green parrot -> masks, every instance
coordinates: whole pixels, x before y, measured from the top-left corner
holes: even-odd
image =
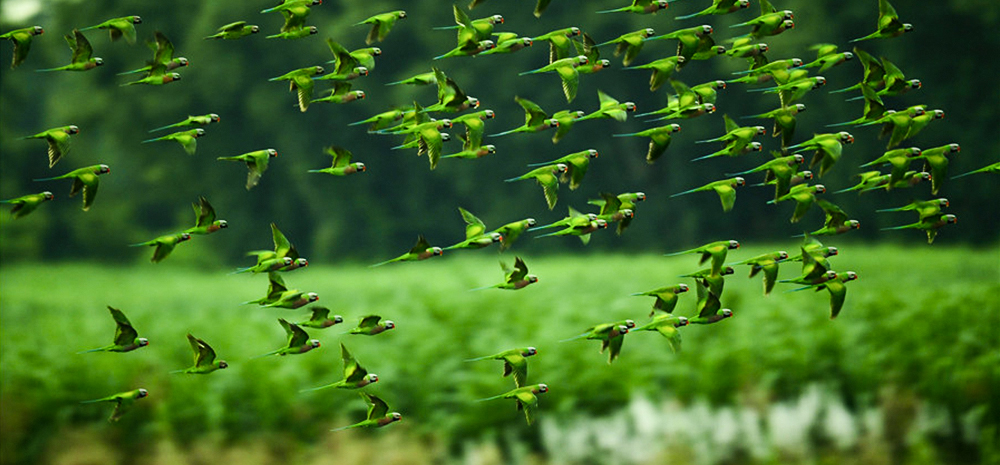
[[[0,203],[6,203],[14,205],[11,211],[13,218],[18,219],[31,213],[43,203],[50,200],[54,199],[54,195],[50,191],[45,191],[40,193],[27,195],[7,200],[0,200]]]
[[[178,73],[164,73],[165,68],[156,66],[148,76],[138,80],[129,82],[121,85],[121,87],[141,84],[148,85],[161,85],[177,81],[181,79],[181,75]]]
[[[957,217],[952,214],[948,214],[935,217],[931,216],[923,219],[915,223],[894,227],[882,228],[882,230],[917,229],[925,231],[928,238],[928,244],[932,244],[940,228],[948,224],[952,224],[957,223]]]
[[[526,420],[529,426],[533,424],[535,419],[535,412],[537,408],[538,402],[536,395],[548,392],[548,388],[546,384],[534,384],[536,385],[523,386],[499,395],[482,399],[479,401],[486,401],[498,399],[514,399],[518,410],[523,410],[525,414]]]
[[[435,30],[448,30],[457,29],[457,42],[460,44],[469,41],[481,41],[491,37],[495,24],[504,24],[504,18],[500,15],[494,15],[484,18],[473,20],[464,11],[459,8],[457,4],[453,4],[453,13],[455,25],[451,26],[437,27],[432,28]]]
[[[529,37],[520,37],[515,33],[504,32],[506,33],[492,33],[498,38],[495,42],[496,46],[495,48],[481,52],[481,55],[503,54],[512,53],[522,49],[533,45],[533,39]]]
[[[804,69],[819,67],[818,73],[819,71],[821,73],[833,67],[853,59],[854,55],[852,52],[847,52],[835,53],[836,47],[834,45],[834,53],[819,55],[817,59],[800,67]]]
[[[180,122],[150,130],[149,133],[160,131],[166,129],[187,127],[204,126],[221,121],[221,117],[213,113],[196,116],[189,116],[184,120]]]
[[[488,145],[476,147],[452,154],[440,156],[442,159],[447,158],[477,159],[487,155],[496,153],[496,147],[489,143]]]
[[[349,124],[349,126],[354,126],[368,124],[370,124],[369,131],[375,131],[386,128],[390,124],[396,121],[403,119],[404,115],[414,113],[414,109],[402,108],[390,110],[377,114],[363,120],[357,121]]]
[[[812,138],[804,142],[787,147],[793,153],[800,153],[812,150],[815,151],[812,159],[809,164],[810,169],[819,164],[819,176],[821,177],[829,171],[842,155],[843,145],[854,143],[854,137],[848,132],[842,131],[837,133],[814,134]]]
[[[543,163],[537,163],[529,164],[528,167],[543,166],[550,166],[560,164],[566,164],[567,170],[561,174],[560,179],[561,183],[570,182],[570,189],[575,190],[579,187],[585,175],[591,160],[598,158],[599,154],[597,150],[593,149],[589,149],[578,152],[571,153],[555,160]]]
[[[837,278],[837,273],[829,269],[831,264],[822,254],[815,250],[811,251],[806,249],[807,245],[802,245],[800,256],[802,263],[802,270],[801,274],[798,278],[791,280],[782,280],[778,282],[784,283],[788,282],[806,285],[821,284],[830,280]]]
[[[983,173],[1000,173],[1000,162],[994,163],[970,172],[964,173],[951,178],[954,179],[974,174]]]
[[[354,428],[362,427],[366,428],[373,427],[382,427],[402,419],[402,415],[397,412],[389,413],[389,409],[386,403],[377,396],[360,391],[360,395],[368,405],[367,419],[355,424],[331,430],[332,431],[337,431]]]
[[[750,271],[749,278],[753,278],[758,273],[763,272],[764,296],[769,295],[777,281],[780,261],[789,259],[789,254],[783,250],[759,255],[734,264],[732,265],[750,265]]]
[[[741,176],[712,182],[700,187],[692,189],[671,195],[671,198],[695,192],[706,191],[715,191],[719,196],[724,212],[728,212],[733,208],[736,198],[736,187],[740,187],[745,185],[745,180]]]
[[[194,366],[186,369],[173,371],[170,373],[207,374],[220,369],[224,369],[228,367],[228,363],[223,360],[215,361],[216,355],[215,351],[203,340],[188,333],[187,338],[194,353]]]
[[[676,316],[669,314],[655,316],[652,321],[636,328],[632,331],[657,331],[667,338],[671,350],[675,353],[681,351],[681,336],[677,328],[688,325],[688,319],[684,317]]]
[[[601,324],[588,328],[585,333],[568,340],[573,340],[583,338],[590,340],[599,340],[603,343],[598,353],[602,353],[607,349],[609,353],[608,363],[611,364],[619,355],[622,347],[625,335],[636,326],[633,320],[622,320],[616,322]]]
[[[554,236],[564,236],[569,235],[578,236],[585,246],[589,243],[591,233],[597,230],[607,228],[608,224],[606,220],[598,218],[581,225],[570,225],[561,230],[551,233],[535,236],[536,239],[539,238]]]
[[[458,207],[461,214],[466,224],[466,228],[465,235],[466,239],[454,245],[443,248],[443,250],[466,249],[477,249],[486,247],[494,243],[503,242],[503,237],[500,233],[494,232],[486,232],[485,224],[476,216],[461,207]]]
[[[215,210],[205,197],[200,196],[198,203],[192,204],[196,217],[196,225],[184,231],[184,233],[193,234],[206,235],[228,227],[226,220],[217,220]]]
[[[338,146],[331,146],[324,149],[325,153],[333,157],[332,165],[328,168],[308,170],[308,172],[319,173],[324,173],[336,176],[343,176],[360,172],[365,172],[366,168],[364,164],[360,162],[352,162],[352,153],[348,150]]]
[[[922,82],[918,79],[909,79],[908,81],[902,71],[893,63],[886,58],[882,57],[881,60],[884,71],[883,81],[873,88],[879,89],[877,93],[878,96],[897,96],[922,87]],[[852,98],[847,100],[853,100],[864,96]]]
[[[144,143],[167,140],[173,140],[179,143],[188,155],[194,155],[197,145],[197,138],[205,135],[206,133],[202,128],[196,128],[184,131],[177,132],[156,138],[142,141]]]
[[[937,195],[947,176],[947,169],[949,162],[947,155],[960,153],[961,148],[959,144],[955,143],[951,143],[946,145],[924,150],[916,158],[925,160],[923,171],[931,173],[932,189],[931,191],[932,195]]]
[[[138,337],[138,333],[121,310],[108,306],[108,308],[116,324],[116,330],[112,344],[99,348],[78,352],[78,354],[97,352],[103,351],[108,352],[128,352],[149,345],[148,339]]]
[[[692,14],[675,17],[675,20],[683,20],[701,16],[712,15],[722,15],[732,13],[741,9],[749,8],[750,0],[713,0],[713,4],[711,6],[700,11]]]
[[[44,29],[40,26],[30,27],[9,31],[0,35],[0,39],[9,39],[13,44],[14,48],[11,69],[15,68],[23,62],[26,58],[30,49],[31,43],[33,36],[44,34]]]
[[[761,57],[769,50],[769,46],[765,43],[751,43],[733,47],[726,51],[726,55],[735,58],[747,58],[753,63],[756,58]],[[766,71],[761,71],[758,66],[746,71],[733,73],[736,74],[749,74],[752,76],[766,76],[766,81],[774,78],[766,73]],[[728,81],[733,82],[761,83],[757,81],[747,81],[742,79]]]
[[[702,45],[702,40],[712,34],[713,28],[709,25],[703,25],[701,26],[681,29],[665,34],[649,38],[646,40],[663,40],[672,39],[678,41],[677,56],[681,56],[685,59],[680,63],[686,63],[694,59],[695,54],[705,48],[713,48],[714,42],[709,37],[710,44]],[[713,50],[712,54],[718,54],[718,52]]]
[[[328,38],[326,42],[335,58],[327,62],[329,64],[335,64],[335,70],[334,74],[346,74],[358,67],[363,67],[368,70],[374,69],[375,65],[375,58],[382,53],[380,47],[370,47],[349,51],[340,44]]]
[[[942,213],[942,209],[949,207],[950,204],[947,198],[939,198],[937,199],[923,201],[915,200],[906,205],[900,207],[894,208],[876,210],[876,212],[888,212],[911,211],[918,212],[920,222],[930,217],[939,218]]]
[[[793,137],[796,124],[795,116],[806,109],[805,105],[801,104],[796,104],[785,107],[784,106],[771,111],[755,115],[744,117],[745,118],[773,119],[774,125],[772,136],[777,137],[781,136],[782,140],[782,147],[788,147]]]
[[[354,334],[372,336],[379,334],[385,331],[394,329],[395,325],[393,321],[389,320],[379,323],[382,317],[375,315],[363,316],[358,326],[352,329],[347,333]]]
[[[258,184],[263,172],[265,172],[268,166],[269,159],[278,156],[278,152],[273,149],[265,149],[246,153],[240,155],[227,157],[218,157],[217,160],[234,161],[240,161],[246,163],[248,170],[248,175],[245,189],[249,190]]]
[[[482,138],[484,133],[485,123],[485,119],[492,119],[496,116],[494,111],[487,109],[478,112],[468,113],[452,119],[452,124],[460,124],[464,125],[466,129],[463,141],[463,150],[469,151],[482,147]]]
[[[309,26],[307,27],[302,27],[292,28],[279,34],[269,35],[264,38],[269,39],[274,39],[278,38],[283,39],[297,39],[313,35],[318,33],[318,29],[314,26]],[[290,16],[286,15],[286,19],[290,18]]]
[[[721,297],[723,292],[725,283],[724,276],[734,274],[735,270],[730,266],[726,266],[718,273],[713,273],[711,268],[704,269],[687,275],[681,275],[681,277],[690,277],[695,279],[696,283],[696,289],[699,301],[704,300],[706,291]]]
[[[296,309],[300,307],[316,301],[320,298],[313,292],[306,293],[297,289],[287,289],[283,280],[277,272],[269,271],[269,283],[268,294],[263,298],[247,302],[244,304],[256,303],[261,306],[266,307],[272,307],[292,309]]]
[[[710,154],[704,155],[691,160],[691,161],[695,161],[722,156],[735,157],[744,155],[753,152],[758,152],[763,150],[763,145],[758,142],[749,142],[749,144],[741,146],[737,143],[729,144],[717,151]]]
[[[205,39],[218,39],[235,40],[247,36],[251,34],[255,34],[259,32],[259,27],[255,25],[247,25],[246,21],[238,21],[219,27],[217,33],[213,35],[205,37]]]
[[[495,42],[491,40],[484,40],[482,41],[468,41],[460,44],[444,54],[434,57],[433,60],[437,60],[447,58],[459,56],[473,56],[488,50],[494,49],[496,46]]]
[[[733,312],[727,308],[722,308],[718,295],[701,288],[699,293],[703,296],[697,303],[696,308],[698,314],[688,319],[688,324],[712,324],[733,316]],[[704,287],[699,280],[696,286]]]
[[[63,175],[54,177],[35,179],[35,181],[40,181],[62,179],[73,178],[73,184],[70,192],[69,197],[73,197],[82,190],[83,192],[83,211],[88,211],[92,205],[95,199],[99,185],[99,176],[103,174],[110,173],[110,168],[104,164],[99,164],[86,167],[71,171]]]
[[[913,26],[908,23],[902,23],[899,19],[898,14],[888,0],[879,0],[879,14],[877,24],[878,30],[866,36],[849,41],[855,42],[872,39],[889,38],[897,37],[905,33],[913,30]]]
[[[922,150],[916,147],[889,150],[878,158],[870,162],[860,165],[861,168],[890,164],[892,168],[888,185],[891,186],[904,178],[912,161],[921,155]]]
[[[492,355],[465,360],[468,362],[487,360],[501,360],[504,362],[503,373],[504,378],[512,374],[517,388],[523,387],[526,381],[528,368],[526,358],[537,354],[537,349],[533,347],[523,347],[508,350]]]
[[[500,246],[500,251],[502,252],[511,247],[514,241],[516,241],[523,232],[536,225],[536,220],[532,218],[527,218],[519,221],[508,223],[492,231],[501,234],[504,239]]]
[[[285,271],[285,269],[293,265],[293,259],[290,257],[274,257],[276,258],[260,259],[256,265],[252,267],[240,268],[233,272],[232,274],[237,274],[247,272],[251,272],[254,274],[264,272]],[[306,261],[303,266],[307,266],[308,262]]]
[[[902,178],[894,183],[890,183],[891,174],[882,175],[877,171],[870,171],[858,174],[862,180],[859,184],[849,188],[839,190],[833,193],[839,193],[857,190],[860,194],[878,189],[889,190],[896,188],[904,188],[911,187],[922,181],[926,181],[931,179],[931,174],[926,172],[908,171],[902,176]]]
[[[680,131],[681,127],[679,124],[669,124],[662,126],[648,129],[634,133],[616,134],[611,135],[614,137],[650,137],[649,146],[646,157],[647,163],[652,164],[664,153],[669,146],[672,139],[672,134]]]
[[[712,274],[719,274],[723,268],[728,251],[740,248],[739,242],[734,240],[724,240],[709,243],[693,249],[667,254],[664,256],[674,256],[692,253],[700,254],[699,265],[703,264],[710,259],[713,261],[711,266]]]
[[[722,156],[737,156],[742,155],[751,151],[758,151],[762,150],[762,145],[751,141],[757,136],[766,134],[766,128],[762,126],[753,126],[741,127],[736,124],[731,118],[724,114],[723,116],[727,133],[722,136],[711,139],[696,141],[694,143],[707,143],[722,142],[723,148],[716,152],[690,160],[695,161]]]
[[[290,91],[296,91],[298,98],[298,104],[300,111],[305,112],[312,100],[312,92],[314,85],[312,77],[324,74],[324,69],[320,66],[311,66],[313,67],[302,68],[291,71],[281,76],[269,79],[269,81],[273,81],[286,80],[290,82]]]
[[[815,289],[818,293],[818,291],[825,289],[830,293],[831,320],[837,317],[842,310],[846,297],[846,283],[853,280],[857,279],[858,275],[852,271],[848,271],[844,273],[839,273],[836,279],[827,281],[821,284],[812,285],[803,287],[795,290]]]
[[[133,247],[147,246],[156,247],[150,262],[158,263],[167,257],[179,243],[192,239],[189,233],[183,232],[178,234],[170,234],[161,236],[149,241],[130,245]]]
[[[78,29],[81,31],[100,29],[108,30],[111,40],[115,41],[123,37],[130,44],[136,43],[136,33],[134,25],[143,23],[140,17],[134,15],[123,17],[110,19],[97,25]]]
[[[613,9],[597,11],[598,14],[625,12],[639,14],[654,14],[663,9],[667,9],[669,5],[668,0],[633,0],[631,5]]]
[[[148,396],[148,390],[141,388],[130,391],[117,393],[109,396],[98,399],[83,401],[81,403],[114,402],[117,403],[109,419],[109,422],[116,422],[131,408],[135,401]]]
[[[533,178],[542,187],[546,201],[550,210],[553,209],[557,201],[559,180],[559,176],[568,171],[568,165],[559,163],[554,165],[549,165],[534,169],[523,175],[513,178],[506,179],[505,182],[513,182]]]
[[[650,316],[654,316],[657,310],[664,312],[668,314],[672,313],[678,301],[678,294],[686,292],[690,289],[685,283],[672,286],[664,287],[648,291],[631,294],[633,296],[647,296],[656,297],[651,311]]]
[[[886,110],[880,96],[878,96],[875,90],[863,82],[860,85],[865,103],[863,115],[855,120],[840,123],[828,124],[827,127],[835,127],[851,125],[861,125],[881,120],[886,114]]]
[[[532,38],[533,42],[544,41],[548,41],[550,46],[549,62],[553,62],[559,59],[570,57],[575,50],[570,50],[573,45],[572,37],[581,35],[581,30],[577,27],[569,27],[551,31],[545,34]]]
[[[421,111],[426,112],[443,112],[456,113],[471,108],[478,108],[480,104],[479,100],[474,97],[467,96],[459,87],[455,81],[448,77],[438,68],[434,66],[435,80],[437,87],[437,103],[426,107]]]
[[[675,71],[679,70],[685,59],[683,56],[669,56],[641,65],[624,67],[625,70],[644,69],[649,69],[653,71],[650,78],[650,91],[654,92],[670,79]],[[656,113],[647,113],[651,115]],[[644,116],[644,114],[640,114],[639,116]]]
[[[716,112],[716,108],[714,104],[708,103],[703,104],[698,104],[686,107],[678,108],[672,112],[669,112],[664,116],[650,120],[653,121],[660,121],[676,119],[689,119]]]
[[[896,145],[903,140],[906,140],[911,138],[924,129],[931,121],[944,118],[945,114],[943,110],[932,110],[920,115],[916,116],[911,119],[911,122],[902,140],[897,141],[894,139],[890,140],[890,149],[894,146],[892,142],[896,142]],[[895,136],[895,131],[893,135]]]
[[[493,289],[518,290],[523,288],[538,281],[538,277],[532,274],[528,274],[528,269],[523,260],[519,257],[515,257],[515,262],[513,270],[506,262],[501,260],[500,264],[505,276],[504,282],[489,286],[472,289],[474,291],[478,290]],[[519,381],[518,386],[521,386]]]
[[[589,59],[584,55],[564,58],[554,61],[548,65],[537,69],[518,73],[521,75],[544,73],[554,71],[560,76],[562,85],[563,92],[568,102],[572,102],[576,96],[579,83],[579,75],[577,67],[589,64]]]
[[[623,62],[623,66],[629,66],[641,50],[646,40],[656,34],[652,28],[646,28],[624,34],[615,39],[595,45],[599,47],[610,44],[617,44],[614,53],[616,57],[624,54]]]
[[[278,318],[278,321],[285,331],[288,337],[288,342],[286,346],[267,353],[252,358],[260,358],[272,355],[277,355],[281,356],[290,355],[303,354],[320,347],[320,341],[316,339],[309,339],[308,334],[297,325],[290,323],[282,318]]]
[[[49,167],[52,168],[64,155],[68,154],[71,147],[70,143],[72,135],[78,134],[80,130],[77,126],[72,125],[49,129],[37,134],[20,138],[20,140],[31,139],[45,139],[48,144]]]
[[[821,184],[810,186],[806,184],[800,184],[791,188],[787,194],[767,202],[769,205],[787,200],[793,200],[797,203],[790,222],[794,224],[799,222],[816,200],[815,194],[821,194],[826,192],[826,188]]]
[[[817,239],[806,232],[801,249],[801,254],[788,258],[789,262],[799,261],[803,261],[803,255],[807,253],[813,256],[813,259],[822,263],[829,269],[829,262],[825,259],[831,256],[835,256],[839,254],[839,250],[835,247],[826,247]]]
[[[38,72],[61,71],[86,71],[94,68],[103,65],[103,59],[99,57],[92,57],[93,50],[90,43],[79,30],[74,29],[71,34],[66,34],[64,38],[69,46],[73,53],[70,64],[61,67],[35,70]]]
[[[266,250],[252,251],[247,253],[248,256],[255,256],[257,259],[257,267],[264,268],[254,272],[265,271],[290,271],[301,267],[308,266],[308,261],[300,256],[297,250],[275,224],[272,222],[270,226],[272,234],[273,250]],[[289,258],[294,262],[281,261],[281,266],[268,261],[275,259],[282,259]],[[264,266],[266,261],[267,262],[278,269],[270,269]],[[240,270],[243,271],[250,271],[251,269]]]
[[[601,199],[590,199],[587,203],[601,208],[601,215],[610,212],[609,205],[616,204],[619,211],[624,210],[631,210],[634,214],[636,210],[636,203],[646,200],[646,195],[641,192],[636,192],[632,193],[625,193],[614,196],[608,193],[601,193]],[[616,232],[617,235],[621,235],[630,224],[631,218],[624,218],[619,221]]]
[[[606,68],[611,66],[610,60],[600,58],[600,51],[596,43],[589,34],[583,33],[580,41],[570,40],[576,50],[576,55],[582,55],[588,57],[588,64],[576,67],[576,71],[580,74],[592,74]],[[570,52],[567,48],[567,54]]]
[[[598,219],[597,215],[592,213],[584,214],[570,206],[568,209],[568,216],[562,219],[546,225],[534,227],[532,227],[527,231],[532,231],[555,228],[558,227],[586,227],[593,221]]]
[[[443,254],[443,250],[439,247],[432,247],[423,235],[419,235],[417,242],[409,252],[392,259],[372,265],[370,267],[375,267],[390,263],[401,261],[417,261],[426,259],[435,256],[439,256]]]
[[[367,370],[359,364],[357,360],[352,356],[344,344],[341,343],[343,366],[343,379],[336,382],[313,388],[300,390],[300,392],[309,392],[329,388],[352,389],[358,389],[366,386],[370,384],[378,382],[378,376],[373,373],[369,374]]]
[[[816,76],[814,77],[807,77],[776,86],[767,88],[751,89],[747,92],[778,93],[782,105],[787,106],[802,98],[810,91],[819,88],[826,84],[826,79],[822,76]]]
[[[882,138],[889,135],[890,139],[887,145],[887,150],[893,148],[907,138],[906,136],[914,122],[915,118],[925,115],[927,113],[923,105],[919,105],[908,108],[906,111],[886,111],[884,115],[876,120],[861,124],[858,126],[883,125],[878,137]],[[943,111],[940,116],[943,117]],[[935,112],[932,116],[936,116]]]
[[[608,223],[618,222],[619,226],[615,233],[620,236],[621,234],[628,225],[622,226],[622,223],[630,223],[635,215],[634,209],[622,208],[622,201],[615,196],[605,191],[600,194],[605,201],[596,219],[601,219]]]
[[[144,67],[129,71],[118,73],[118,75],[125,75],[145,72],[147,77],[153,74],[158,70],[162,73],[166,71],[171,71],[177,68],[190,65],[188,59],[184,57],[173,58],[174,50],[174,46],[166,36],[157,30],[154,34],[155,42],[147,42],[147,44],[154,53],[153,59]]]
[[[435,169],[439,161],[444,140],[440,130],[452,128],[453,124],[450,119],[442,119],[413,125],[408,128],[400,130],[394,133],[401,134],[413,134],[418,142],[418,156],[427,154],[431,171]]]
[[[496,137],[514,133],[527,132],[537,132],[551,128],[558,128],[560,124],[557,120],[551,118],[551,116],[535,103],[529,100],[515,96],[515,100],[520,104],[525,111],[525,123],[519,127],[511,130],[489,135],[492,137]]]
[[[854,229],[860,229],[860,222],[852,219],[848,219],[848,216],[840,207],[825,200],[819,199],[815,202],[824,212],[825,216],[824,227],[809,234],[814,236],[821,235],[831,235],[842,234]]]
[[[752,40],[756,40],[766,36],[776,35],[786,30],[794,27],[793,19],[795,14],[790,10],[785,10],[779,11],[771,5],[768,0],[760,0],[761,14],[752,20],[736,24],[729,26],[732,28],[747,26],[751,26],[751,32],[746,35],[734,38],[733,40],[748,38]]]
[[[371,24],[372,27],[366,38],[365,42],[369,45],[373,42],[377,41],[382,42],[389,33],[397,20],[406,18],[406,12],[402,10],[397,10],[372,16],[361,22],[354,25]]]
[[[317,329],[322,329],[333,326],[344,322],[343,317],[339,315],[335,315],[331,318],[329,315],[331,309],[320,306],[311,306],[311,316],[309,320],[297,323],[295,323],[301,327],[307,327]]]
[[[551,140],[553,144],[556,144],[564,138],[572,128],[578,119],[585,115],[585,111],[560,110],[552,115],[552,120],[559,124]]]
[[[341,104],[347,103],[358,100],[364,99],[366,95],[364,91],[360,90],[351,91],[352,83],[341,81],[335,83],[333,88],[328,96],[311,100],[310,103],[325,103],[327,102]]]
[[[592,119],[605,118],[614,119],[620,122],[625,122],[627,118],[627,112],[635,112],[637,107],[634,102],[628,102],[622,103],[598,89],[598,94],[600,105],[599,109],[577,119],[577,121],[582,121]]]
[[[863,76],[861,81],[849,87],[831,91],[829,93],[841,93],[856,90],[860,90],[862,85],[866,85],[877,91],[885,87],[887,77],[885,67],[873,56],[855,46],[852,51],[859,59],[863,67]]]

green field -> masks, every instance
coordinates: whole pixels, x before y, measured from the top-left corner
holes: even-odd
[[[692,463],[841,463],[986,463],[999,457],[1000,393],[1000,258],[996,249],[846,245],[832,261],[836,269],[857,271],[842,315],[830,321],[827,293],[787,292],[788,284],[764,298],[759,280],[747,280],[745,267],[729,278],[722,301],[736,316],[715,325],[683,327],[683,351],[675,355],[657,333],[628,334],[621,358],[609,366],[594,341],[559,342],[594,324],[628,318],[644,323],[652,300],[628,294],[686,280],[676,276],[695,270],[695,257],[588,255],[569,257],[524,257],[541,282],[520,291],[466,291],[502,279],[494,253],[454,253],[441,259],[371,269],[359,263],[307,268],[286,274],[289,286],[320,293],[320,303],[345,317],[346,324],[311,332],[324,346],[306,355],[248,360],[284,344],[276,316],[300,322],[307,312],[239,305],[264,293],[265,276],[227,275],[227,270],[189,268],[181,261],[129,267],[84,264],[5,266],[2,277],[0,345],[3,463],[195,463],[226,457],[241,463],[325,462],[327,450],[339,458],[335,463],[367,463],[366,448],[388,448],[392,463],[460,462],[485,463],[661,463],[665,456]],[[300,395],[299,390],[340,379],[340,341],[381,381],[369,388],[405,416],[402,422],[371,434],[327,430],[363,419],[365,406],[355,393],[338,389]],[[513,387],[500,376],[500,362],[467,363],[462,360],[526,344],[538,347],[539,355],[530,359],[529,382],[546,382],[552,390],[540,398],[540,424],[530,429],[509,402],[475,402]],[[108,343],[115,328],[105,306],[122,308],[151,346],[126,354],[75,354]],[[187,331],[210,342],[231,368],[203,377],[167,374],[190,364]],[[111,406],[77,403],[139,386],[151,392],[118,425],[105,422]],[[375,337],[343,335],[348,325],[369,312],[395,320],[397,329]],[[694,292],[682,296],[676,314],[692,313]],[[797,263],[783,267],[782,278],[797,275]],[[733,259],[767,251],[743,247]],[[698,433],[699,426],[710,419],[717,429]],[[615,461],[603,459],[621,449]]]

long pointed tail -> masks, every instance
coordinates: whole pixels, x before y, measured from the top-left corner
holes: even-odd
[[[452,25],[450,26],[441,26],[431,28],[434,30],[450,30],[459,28],[459,26],[457,25]]]
[[[176,127],[180,126],[177,124],[170,124],[172,125],[168,125],[156,128],[149,131],[150,133],[159,131]]]
[[[850,98],[844,100],[848,102],[852,101],[856,101],[859,100],[864,99],[864,96],[857,96]]]
[[[684,20],[700,16],[702,16],[698,13],[694,13],[692,14],[684,15],[675,17],[675,20]]]
[[[498,137],[511,134],[518,132],[519,132],[518,129],[511,129],[513,130],[504,131],[499,133],[491,134],[490,133],[489,137]]]
[[[348,126],[355,126],[367,124],[374,122],[367,119],[363,120],[354,122],[348,124]]]
[[[34,71],[39,72],[47,72],[58,71],[62,69],[60,68],[49,68],[45,69],[37,69]]]
[[[140,69],[133,70],[119,73],[115,74],[120,76],[125,75],[140,73],[142,72],[149,71],[148,69]]]
[[[534,236],[534,240],[535,239],[554,236],[558,234],[558,232],[552,232],[554,233],[550,233]]]
[[[612,137],[629,137],[636,136],[638,135],[637,131],[636,133],[632,133],[616,134],[612,134]]]
[[[630,7],[625,7],[621,8],[605,10],[601,10],[594,13],[601,14],[614,13],[628,11]]]
[[[466,362],[472,362],[485,360],[489,360],[493,359],[493,356],[482,356],[484,357],[480,357],[468,359],[463,360]]]
[[[517,177],[513,178],[505,179],[504,182],[514,182],[522,180],[522,178],[520,177]]]
[[[830,127],[830,128],[847,126],[856,124],[855,120],[850,122],[845,122],[839,123],[827,124],[826,127]]]
[[[531,74],[535,74],[539,72],[541,68],[533,70],[518,73],[519,77],[520,76]]]
[[[557,225],[553,224],[548,224],[550,225],[546,225],[534,227],[527,229],[528,232],[540,230],[549,229],[557,227]]]
[[[691,160],[691,162],[697,161],[705,159],[717,157],[722,155],[721,154],[717,152],[715,153],[714,153],[702,156],[696,158]]]
[[[901,226],[898,226],[881,228],[880,230],[895,230],[908,229],[912,229],[912,225],[905,225]]]
[[[169,372],[169,374],[175,374],[187,372],[186,371],[185,369],[181,369],[179,370],[174,370]]]
[[[81,354],[98,352],[105,351],[105,348],[94,348],[96,349],[84,350],[86,351],[77,352],[77,354]]]
[[[55,177],[38,178],[32,180],[34,181],[43,181],[52,180],[61,179],[64,177],[60,176],[57,176]]]
[[[164,138],[162,137],[158,137],[160,138],[156,138],[145,140],[144,140],[140,143],[146,143],[163,140]]]
[[[310,392],[324,389],[333,387],[336,383],[332,384],[329,384],[313,388],[303,389],[299,391],[301,393]]]
[[[251,357],[250,360],[262,358],[277,354],[280,350],[281,349],[273,351],[267,353]]]
[[[670,195],[671,198],[680,196],[696,192],[698,192],[700,188],[696,188],[674,194]]]
[[[830,91],[829,93],[831,94],[848,92],[854,90],[856,90],[860,87],[856,85],[854,86],[848,87],[840,89]]]

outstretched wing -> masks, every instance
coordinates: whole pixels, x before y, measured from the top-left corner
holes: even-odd
[[[463,208],[462,207],[458,207],[463,218],[466,224],[466,240],[484,234],[486,231],[486,225],[477,217]]]
[[[110,312],[117,325],[114,340],[115,345],[128,345],[133,343],[138,336],[137,332],[121,310],[108,306]]]

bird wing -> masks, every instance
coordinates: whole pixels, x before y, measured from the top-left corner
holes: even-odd
[[[367,420],[382,419],[388,412],[388,405],[381,399],[374,395],[362,392],[361,395],[369,406],[367,416]]]
[[[553,175],[548,175],[550,176],[536,178],[542,187],[547,204],[550,210],[553,209],[557,201],[558,191],[558,179]]]
[[[826,217],[825,226],[833,228],[843,225],[848,220],[848,216],[840,207],[825,200],[820,199],[815,202],[825,212]]]
[[[195,352],[195,365],[198,367],[212,365],[216,357],[216,353],[204,340],[194,337],[190,334],[187,334],[188,338]]]
[[[514,270],[510,274],[508,281],[510,283],[514,282],[518,282],[524,279],[528,273],[528,269],[524,261],[520,257],[516,257],[515,260]]]
[[[673,324],[669,323],[657,325],[657,331],[662,335],[667,338],[669,344],[673,352],[677,352],[681,350],[681,334]]]
[[[70,46],[73,51],[71,63],[84,63],[90,60],[93,51],[91,45],[84,35],[78,30],[74,28],[73,35],[67,34],[65,37]]]
[[[196,227],[203,227],[210,226],[216,220],[216,214],[214,209],[205,197],[199,197],[199,204],[193,204],[196,216]]]
[[[304,330],[294,323],[290,323],[282,319],[278,319],[285,325],[286,331],[288,333],[289,337],[288,347],[299,347],[306,344],[308,341],[308,335]]]
[[[430,127],[420,131],[418,146],[418,155],[428,154],[431,169],[435,169],[440,158],[443,144],[443,138],[439,130],[435,127]]]
[[[221,26],[218,30],[218,32],[234,32],[241,31],[243,27],[247,24],[246,21],[239,21],[231,23]]]
[[[84,205],[83,210],[86,211],[91,207],[96,197],[99,184],[99,178],[95,175],[90,173],[77,177],[74,182],[73,190],[76,191],[82,188],[83,192],[83,199]],[[71,196],[74,194],[71,191]]]
[[[432,246],[430,244],[423,235],[419,235],[416,244],[410,249],[409,254],[419,254],[424,252]]]
[[[347,166],[352,162],[353,154],[348,150],[338,146],[331,146],[324,150],[333,157],[331,168],[343,168]]]
[[[519,408],[523,409],[526,417],[527,422],[529,425],[533,424],[535,415],[534,414],[537,403],[537,398],[531,391],[526,390],[515,393],[515,397],[518,402]]]
[[[532,101],[519,97],[515,97],[515,99],[522,107],[526,111],[525,124],[530,127],[539,125],[550,116],[546,113],[542,108]]]
[[[831,319],[836,318],[842,309],[846,298],[846,285],[838,280],[833,280],[825,282],[825,288],[829,291],[831,299]]]
[[[132,344],[138,335],[137,331],[136,331],[122,311],[118,309],[108,306],[108,308],[112,316],[116,323],[116,330],[114,338],[114,343],[117,345],[127,345]]]
[[[349,352],[344,344],[341,344],[343,364],[344,364],[344,379],[349,383],[356,383],[360,381],[368,375],[367,370],[360,366],[354,357]]]
[[[376,327],[381,318],[380,316],[376,315],[370,315],[362,318],[362,319],[359,325],[360,328],[369,329]]]
[[[153,60],[154,62],[166,65],[173,59],[174,47],[168,38],[159,31],[154,32],[155,42],[154,56]]]
[[[562,80],[562,88],[568,102],[574,100],[577,93],[579,78],[579,74],[574,66],[561,66],[556,68],[557,73],[559,74]]]
[[[713,188],[719,196],[724,211],[730,211],[734,206],[736,198],[736,190],[728,184],[724,185],[718,185]]]
[[[470,239],[474,237],[482,235],[486,232],[486,226],[478,217],[461,207],[458,207],[463,219],[466,224],[466,239]]]
[[[282,258],[291,254],[294,248],[282,232],[278,228],[275,223],[271,222],[272,238],[274,246],[274,251],[277,258]],[[293,257],[293,261],[297,257],[297,254]]]
[[[315,322],[321,322],[328,318],[329,312],[330,314],[330,309],[322,306],[311,306],[312,311],[310,321]]]

